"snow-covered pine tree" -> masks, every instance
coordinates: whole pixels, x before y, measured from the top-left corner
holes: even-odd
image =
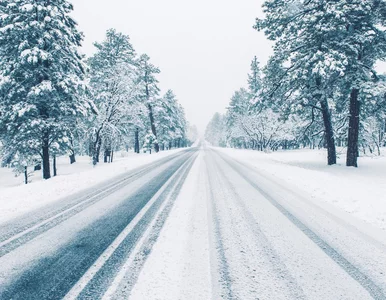
[[[262,87],[262,82],[261,75],[260,64],[256,56],[255,56],[253,60],[252,60],[250,73],[248,75],[248,84],[249,90],[251,97],[251,101],[255,104],[257,100],[258,96],[259,93]]]
[[[66,126],[74,116],[86,115],[88,108],[88,103],[78,96],[84,88],[84,67],[78,49],[81,44],[82,36],[78,31],[76,22],[69,16],[74,7],[68,0],[0,0],[1,13],[0,22],[0,117],[1,139],[6,146],[5,148],[14,155],[19,152],[20,156],[27,157],[38,155],[42,157],[43,175],[45,179],[50,178],[50,146],[59,139],[65,140],[67,135]]]
[[[69,142],[67,154],[68,154],[70,162],[70,164],[74,164],[76,161],[76,156],[77,154],[81,154],[81,155],[86,152],[87,138],[87,131],[88,129],[87,118],[81,118],[83,119],[74,120],[69,129],[70,133],[69,138]]]
[[[134,145],[134,152],[140,154],[140,139],[143,138],[143,133],[146,133],[146,129],[149,128],[149,123],[147,111],[148,111],[147,107],[140,101],[135,101],[130,105],[130,109],[127,114],[127,118],[125,126],[127,133],[125,137],[130,145]],[[131,133],[134,132],[134,135]]]
[[[187,140],[186,142],[187,123],[184,110],[182,106],[176,101],[174,102],[175,106],[175,114],[172,120],[173,122],[173,127],[175,130],[172,135],[174,142],[174,147],[178,148],[187,146],[186,145]]]
[[[199,137],[199,133],[197,128],[196,125],[189,125],[187,131],[187,138],[190,144],[190,145],[197,141]]]
[[[99,161],[101,149],[104,148],[105,160],[110,156],[114,146],[125,131],[131,109],[131,105],[135,102],[137,90],[136,85],[137,75],[135,69],[135,53],[128,36],[118,32],[113,29],[106,31],[106,39],[101,43],[94,43],[97,51],[88,61],[90,68],[90,86],[91,96],[95,104],[95,113],[92,117],[89,131],[92,142],[92,148],[93,164],[96,165]]]
[[[144,143],[143,148],[145,152],[149,152],[151,155],[152,151],[152,150],[155,144],[158,144],[157,140],[153,133],[150,130],[147,135],[146,135],[144,139]]]
[[[279,100],[282,105],[289,106],[289,111],[301,110],[304,108],[320,112],[323,118],[325,137],[328,153],[328,165],[336,164],[336,151],[329,99],[334,87],[334,83],[343,75],[346,56],[338,51],[336,41],[332,37],[336,36],[341,29],[341,25],[337,23],[339,12],[328,9],[333,2],[324,0],[308,1],[297,1],[273,0],[264,2],[264,11],[266,15],[265,20],[257,20],[256,29],[264,30],[268,38],[275,41],[274,55],[269,64],[266,79],[271,87],[268,95]]]
[[[386,145],[386,75],[379,75],[377,83],[370,82],[362,86],[362,101],[367,104],[363,106],[361,114],[362,116],[360,125],[361,133],[360,131],[359,146],[365,154],[367,150],[371,153],[376,153],[377,155],[381,155],[381,147]]]
[[[227,139],[229,143],[232,147],[241,148],[246,148],[246,144],[248,139],[242,125],[243,118],[249,114],[251,95],[246,89],[242,88],[235,92],[230,101],[229,107],[227,109],[226,119],[227,135]]]
[[[263,108],[273,109],[276,112],[280,113],[283,121],[292,117],[297,121],[291,123],[296,127],[293,135],[295,139],[283,141],[283,148],[306,146],[313,148],[320,145],[329,149],[328,154],[328,162],[332,163],[335,157],[334,152],[335,142],[330,144],[328,148],[326,144],[326,130],[323,115],[328,122],[327,114],[323,114],[320,102],[317,98],[313,97],[311,85],[307,84],[307,75],[301,80],[296,80],[293,73],[287,70],[288,66],[286,66],[280,56],[278,57],[273,56],[268,62],[264,69],[263,92],[260,94],[263,100],[261,103]],[[335,92],[339,91],[340,86],[331,85],[329,93],[329,105],[333,104],[334,112],[337,109]],[[333,126],[332,117],[330,125]]]
[[[214,146],[226,147],[226,130],[225,117],[221,114],[216,112],[207,126],[205,133],[205,140],[212,144]]]
[[[346,166],[358,167],[357,159],[359,154],[358,146],[360,127],[361,109],[365,110],[367,105],[371,105],[365,97],[364,90],[367,84],[372,81],[378,81],[379,79],[374,68],[377,60],[386,60],[386,36],[385,32],[386,20],[386,1],[372,0],[353,1],[347,0],[341,0],[334,3],[330,4],[330,10],[338,16],[339,35],[334,36],[334,41],[338,46],[338,51],[346,56],[345,72],[344,81],[350,84],[351,90],[349,102],[349,124],[347,154]]]
[[[283,120],[280,114],[269,108],[266,108],[257,114],[253,114],[246,116],[242,116],[241,125],[246,134],[252,142],[252,149],[264,151],[271,150],[277,150],[280,146],[284,148],[283,142],[294,139],[295,125],[292,118],[288,118],[287,120]]]
[[[385,15],[386,9],[386,2],[377,0],[352,1],[348,0],[330,1],[325,0],[307,1],[296,1],[273,0],[265,2],[264,9],[266,16],[265,20],[258,20],[256,28],[264,31],[270,39],[276,41],[274,59],[281,68],[271,68],[272,72],[277,73],[282,69],[281,75],[275,74],[276,82],[272,82],[273,92],[283,89],[283,82],[286,82],[287,90],[279,97],[283,99],[296,99],[295,104],[291,110],[296,110],[296,106],[300,105],[320,112],[323,118],[328,154],[328,164],[334,164],[336,160],[334,134],[330,105],[335,106],[337,100],[334,96],[337,90],[348,84],[351,90],[349,98],[349,114],[350,118],[348,139],[347,166],[357,166],[359,125],[360,121],[360,106],[366,105],[361,98],[361,90],[364,83],[377,78],[374,68],[376,60],[385,58],[386,44],[384,29],[386,21]]]
[[[147,106],[151,129],[152,132],[157,140],[157,132],[154,117],[153,107],[156,101],[160,90],[158,86],[158,81],[155,76],[160,73],[160,70],[152,64],[150,62],[150,58],[147,54],[142,54],[137,62],[138,72],[138,85],[140,90],[139,95],[142,102]],[[157,141],[155,144],[155,151],[159,153],[159,146]]]
[[[177,130],[176,133],[177,143],[178,147],[185,147],[187,142],[187,131],[188,123],[186,119],[185,112],[183,106],[179,103],[177,103],[177,111],[176,126]]]
[[[162,150],[166,147],[170,147],[175,137],[177,129],[176,126],[177,110],[177,103],[176,98],[172,90],[168,90],[164,96],[157,101],[154,107],[154,112],[156,127],[157,129],[158,141]]]
[[[168,90],[162,98],[158,100],[154,107],[154,113],[158,137],[158,141],[163,149],[167,147],[171,148],[173,145],[173,141],[175,147],[179,147],[186,143],[186,135],[187,125],[184,111],[182,107],[179,103],[175,95],[172,90]]]

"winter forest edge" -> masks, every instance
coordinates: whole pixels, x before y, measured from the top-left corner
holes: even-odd
[[[108,30],[104,40],[95,43],[96,53],[87,58],[79,53],[83,38],[70,14],[74,7],[66,0],[42,4],[26,1],[0,1],[0,96],[0,145],[2,165],[14,169],[16,174],[24,174],[27,184],[30,170],[41,170],[45,179],[56,176],[56,156],[69,155],[69,163],[75,163],[77,155],[87,154],[94,166],[101,160],[112,163],[115,151],[133,149],[138,153],[142,150],[148,153],[191,145],[198,137],[197,129],[186,121],[184,110],[171,89],[161,96],[157,78],[160,71],[146,54],[137,54],[128,36],[113,29]],[[386,58],[385,20],[386,4],[382,1],[369,0],[356,3],[344,1],[294,1],[272,0],[264,3],[265,18],[256,20],[255,29],[263,32],[274,44],[274,53],[266,65],[261,68],[257,56],[253,59],[246,87],[235,92],[224,115],[215,114],[205,133],[205,139],[215,146],[271,151],[304,148],[327,148],[327,165],[337,164],[337,148],[347,148],[346,166],[358,167],[358,157],[363,154],[380,155],[386,141],[386,76],[376,72],[375,65]]]
[[[88,59],[79,52],[83,38],[70,14],[74,7],[66,0],[53,2],[9,1],[0,1],[0,66],[1,70],[0,83],[0,145],[2,166],[12,167],[16,174],[24,174],[26,184],[31,170],[42,170],[44,180],[57,175],[56,156],[67,155],[71,164],[76,162],[76,154],[89,155],[93,165],[97,165],[102,155],[104,162],[113,162],[114,151],[132,149],[136,152],[144,151],[149,152],[189,146],[197,137],[197,129],[193,126],[189,126],[183,109],[171,89],[161,97],[157,77],[160,70],[150,62],[149,56],[145,54],[137,55],[128,36],[113,29],[107,30],[104,41],[94,43],[97,52]]]
[[[358,156],[365,154],[381,155],[381,148],[386,144],[386,75],[377,74],[375,68],[377,61],[384,61],[386,57],[386,40],[385,35],[386,3],[382,1],[358,1],[353,3],[345,1],[294,1],[273,0],[265,2],[263,6],[265,18],[256,20],[255,29],[264,32],[268,39],[274,42],[274,53],[265,67],[261,68],[257,56],[253,59],[248,77],[248,86],[235,92],[224,115],[216,113],[207,127],[205,137],[211,144],[217,146],[270,151],[305,148],[327,148],[327,164],[334,165],[337,161],[337,147],[346,148],[347,155],[346,166],[358,167]]]

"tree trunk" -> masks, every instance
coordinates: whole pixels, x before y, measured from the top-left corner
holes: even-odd
[[[57,168],[56,159],[56,155],[53,155],[53,175],[54,177],[57,176]]]
[[[24,171],[24,180],[25,184],[28,184],[28,173],[27,166],[25,166]]]
[[[40,171],[42,168],[41,164],[38,164],[34,166],[34,171]]]
[[[152,132],[156,139],[157,139],[157,134],[155,125],[153,112],[151,104],[148,104],[149,115],[151,126],[151,128]],[[154,144],[155,152],[159,152],[159,146],[158,141],[155,143]]]
[[[71,147],[70,148],[71,154],[69,156],[70,160],[70,164],[72,164],[76,162],[74,147],[74,143],[72,138],[70,138],[70,143]]]
[[[334,133],[331,118],[331,111],[330,111],[327,99],[323,94],[321,90],[322,86],[322,79],[318,76],[316,79],[316,85],[320,92],[317,98],[321,106],[322,113],[323,117],[324,127],[324,131],[325,135],[322,141],[326,144],[328,155],[328,165],[332,165],[336,164],[336,147],[334,137]]]
[[[386,135],[386,119],[385,117],[384,124],[384,135]],[[385,137],[383,145],[386,146],[386,139]]]
[[[111,151],[110,161],[112,164],[114,156],[114,151]]]
[[[336,148],[335,144],[333,128],[331,118],[331,113],[328,104],[327,100],[324,96],[323,98],[320,102],[321,105],[324,124],[325,130],[325,140],[326,146],[328,153],[328,165],[332,165],[336,164]]]
[[[101,145],[101,139],[98,137],[94,144],[93,157],[93,163],[94,167],[98,162],[99,164],[99,160]]]
[[[99,139],[96,150],[96,162],[99,163],[100,153],[102,142],[102,141],[103,140]]]
[[[109,149],[105,149],[104,154],[104,163],[108,163],[108,157],[110,157],[110,150]]]
[[[97,132],[95,140],[95,142],[93,142],[92,153],[93,159],[93,163],[94,167],[98,162],[99,164],[99,158],[102,141],[100,135],[100,133],[103,127],[101,127]]]
[[[90,140],[88,146],[88,155],[91,157],[93,157],[95,149],[95,144],[93,140]]]
[[[169,141],[169,150],[173,149],[172,148],[172,141]]]
[[[139,128],[136,128],[135,135],[135,153],[140,153],[139,144]]]
[[[359,128],[359,120],[360,122],[359,116],[360,112],[359,93],[359,89],[355,88],[351,90],[350,101],[350,108],[349,127],[348,138],[347,157],[346,164],[347,166],[358,167],[357,161],[358,155],[358,150]]]
[[[70,164],[74,164],[76,161],[76,159],[74,151],[73,150],[71,155],[69,155],[70,160]]]
[[[43,175],[44,180],[45,179],[49,179],[51,178],[50,171],[49,151],[49,137],[48,133],[44,133],[43,137],[42,156]]]

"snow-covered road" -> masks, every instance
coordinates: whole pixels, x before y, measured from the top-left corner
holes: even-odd
[[[289,187],[276,178],[235,159],[216,149],[203,148],[184,151],[124,175],[120,180],[109,181],[97,191],[89,191],[67,199],[61,205],[49,206],[37,213],[22,217],[0,227],[0,299],[160,299],[201,299],[386,299],[386,235],[358,223],[343,212],[318,205],[294,188]]]
[[[308,201],[295,192],[283,186],[276,180],[260,173],[256,170],[213,151],[207,151],[206,160],[209,181],[211,205],[210,209],[215,230],[212,238],[217,250],[217,273],[222,275],[215,281],[221,283],[216,287],[215,294],[231,295],[230,299],[368,299],[372,297],[376,299],[385,299],[386,277],[386,246],[361,233],[339,218]]]

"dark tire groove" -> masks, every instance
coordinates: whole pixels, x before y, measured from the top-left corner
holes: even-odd
[[[186,161],[186,157],[181,157],[169,168],[153,179],[151,183],[141,188],[133,195],[116,207],[107,215],[100,218],[81,230],[73,239],[70,244],[65,245],[49,256],[40,259],[26,271],[15,281],[6,286],[1,287],[0,295],[0,299],[18,299],[22,300],[31,299],[62,299],[72,287],[92,265],[96,260],[147,203],[177,170]]]
[[[83,290],[77,299],[101,299],[119,271],[119,268],[123,265],[137,243],[149,226],[154,217],[171,192],[171,199],[168,206],[161,213],[161,221],[158,225],[157,229],[158,233],[152,232],[152,238],[145,246],[147,250],[146,257],[150,254],[152,248],[164,223],[181,188],[194,161],[191,157],[185,166],[179,170],[175,178],[169,183],[167,188],[153,204],[140,221],[114,252],[113,254],[96,274]],[[178,181],[178,183],[175,189],[171,191],[173,187]],[[137,269],[138,273],[141,269]],[[131,275],[135,275],[133,272]]]
[[[220,225],[215,198],[216,198],[212,188],[214,186],[213,184],[214,178],[208,175],[207,177],[209,182],[209,191],[211,203],[209,204],[213,222],[213,233],[215,248],[218,255],[218,259],[217,264],[218,269],[220,278],[218,283],[220,284],[221,290],[221,295],[221,299],[237,299],[233,291],[232,284],[232,279],[230,270],[228,262],[225,253],[225,246],[223,242],[224,238],[221,232]],[[209,169],[209,165],[211,164],[205,156],[205,160],[208,172],[206,173],[210,174]],[[214,168],[214,166],[211,167]]]
[[[367,290],[372,297],[377,300],[382,300],[386,299],[386,296],[382,289],[375,284],[369,277],[360,271],[357,267],[352,264],[336,250],[323,240],[319,235],[309,228],[299,219],[290,212],[275,199],[272,197],[263,189],[241,171],[240,169],[243,165],[239,162],[228,159],[214,151],[213,152],[218,156],[253,187],[258,191],[292,223],[297,227],[327,255],[347,273],[351,277],[361,285],[366,290]]]
[[[5,231],[0,238],[0,243],[9,239],[16,235],[25,231],[34,226],[44,222],[53,217],[64,212],[65,213],[46,223],[10,242],[0,247],[0,257],[1,257],[26,243],[41,234],[63,222],[101,200],[105,197],[117,191],[126,185],[142,177],[150,170],[154,168],[159,167],[183,155],[186,155],[186,151],[170,158],[161,159],[160,161],[153,165],[142,167],[133,171],[128,174],[125,174],[108,181],[109,183],[103,187],[97,189],[93,188],[92,191],[85,196],[79,197],[70,196],[66,198],[72,199],[77,198],[69,203],[65,203],[65,206],[60,204],[65,201],[58,200],[53,209],[42,217],[30,221],[26,224],[23,223],[26,217],[24,216],[1,226],[0,231]],[[79,205],[73,209],[70,208]],[[63,207],[57,208],[58,205]]]

